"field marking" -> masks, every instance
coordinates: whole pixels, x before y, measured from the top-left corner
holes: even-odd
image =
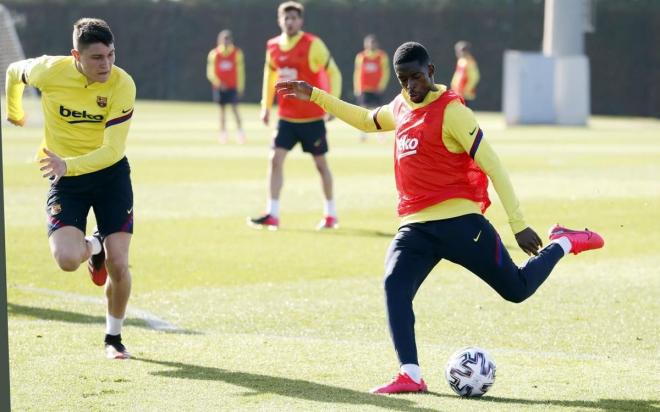
[[[146,322],[149,327],[155,330],[161,331],[178,332],[186,331],[177,326],[164,320],[149,312],[138,308],[131,308],[130,305],[127,311],[127,315],[140,319]],[[107,300],[95,297],[48,289],[26,286],[12,286],[11,287],[24,291],[70,299],[82,302],[105,305]]]

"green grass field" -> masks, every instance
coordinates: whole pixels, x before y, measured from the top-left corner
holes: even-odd
[[[606,238],[605,249],[565,258],[534,296],[518,306],[504,301],[471,273],[443,261],[426,280],[415,301],[419,353],[430,394],[385,397],[367,394],[368,389],[393,377],[398,366],[387,332],[381,283],[385,250],[397,229],[390,135],[387,143],[358,143],[358,133],[338,121],[329,123],[330,162],[334,175],[341,229],[324,234],[313,230],[323,211],[319,179],[310,159],[296,148],[286,162],[280,232],[256,231],[245,226],[245,217],[262,212],[265,203],[268,147],[272,131],[259,123],[257,107],[243,107],[249,141],[245,146],[217,144],[217,108],[212,104],[172,103],[139,101],[126,152],[132,164],[136,220],[131,259],[134,288],[123,338],[136,358],[127,362],[103,359],[104,308],[101,289],[92,284],[83,266],[75,273],[60,272],[49,254],[43,209],[47,187],[32,159],[42,133],[38,123],[22,129],[3,125],[10,361],[12,406],[16,411],[113,410],[158,411],[254,410],[537,411],[659,410],[660,384],[660,120],[594,117],[589,128],[555,127],[506,127],[500,114],[477,113],[486,137],[502,157],[519,195],[528,223],[542,235],[554,223],[596,229]],[[444,380],[444,364],[451,353],[467,344],[487,348],[497,363],[497,382],[484,399],[467,400],[456,397]],[[517,262],[526,258],[518,249],[495,194],[488,214]],[[178,327],[174,332],[154,330],[149,314]]]

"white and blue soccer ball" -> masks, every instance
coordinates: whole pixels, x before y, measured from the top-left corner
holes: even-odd
[[[448,360],[445,370],[445,376],[449,385],[454,392],[460,396],[465,397],[479,397],[486,393],[491,387],[495,380],[496,365],[492,359],[485,350],[477,347],[466,347],[454,353]]]

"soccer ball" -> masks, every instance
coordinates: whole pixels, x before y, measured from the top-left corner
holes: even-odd
[[[495,377],[496,367],[494,362],[487,352],[480,348],[476,347],[467,347],[458,351],[451,356],[448,361],[445,370],[445,376],[450,386],[455,393],[463,397],[477,397],[481,396],[488,391],[495,381]]]

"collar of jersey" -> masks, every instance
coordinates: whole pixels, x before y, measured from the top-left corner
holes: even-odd
[[[435,91],[431,90],[428,92],[423,101],[419,103],[415,103],[411,101],[409,96],[406,90],[402,89],[401,93],[407,105],[414,110],[426,106],[439,98],[447,89],[446,85],[438,84],[434,84],[438,90]]]
[[[297,43],[301,38],[304,33],[301,29],[296,35],[290,37],[285,34],[287,33],[282,33],[280,37],[279,44],[281,50],[285,52],[292,49]]]
[[[76,80],[80,82],[83,87],[90,88],[95,88],[103,85],[103,83],[96,82],[92,83],[88,83],[88,80],[86,76],[77,69],[73,56],[70,56],[71,62],[71,68],[75,74]]]
[[[364,50],[364,52],[365,56],[370,57],[377,56],[380,50],[381,49],[377,49],[372,51],[370,50]]]
[[[228,55],[229,54],[233,51],[235,46],[231,45],[229,46],[222,45],[218,46],[218,51],[224,55]]]

